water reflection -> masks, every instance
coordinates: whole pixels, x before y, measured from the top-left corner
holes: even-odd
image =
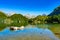
[[[0,24],[0,31],[2,31],[6,28],[6,24]]]
[[[11,30],[9,30],[9,27],[3,30],[2,32],[0,32],[0,40],[58,40],[58,38],[57,37],[55,37],[55,35],[49,30],[48,29],[37,28],[37,27],[35,27],[36,25],[33,25],[33,26],[32,25],[29,25],[25,27],[24,30],[11,31]],[[32,26],[32,27],[31,27]]]

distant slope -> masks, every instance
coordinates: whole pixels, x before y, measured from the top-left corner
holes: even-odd
[[[20,14],[14,14],[9,17],[14,20],[14,19],[17,20],[27,20],[27,18]]]
[[[54,11],[47,16],[50,16],[56,15],[60,14],[60,6],[59,6],[53,10]]]
[[[0,18],[7,18],[7,16],[4,12],[0,11]]]

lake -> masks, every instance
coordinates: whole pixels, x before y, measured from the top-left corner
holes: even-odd
[[[25,28],[23,30],[10,30],[10,28],[9,27],[7,27],[2,30],[0,30],[0,40],[60,40],[60,35],[59,34],[56,35],[55,33],[60,33],[60,24],[37,24],[37,25],[27,25],[27,26],[25,26]],[[2,29],[0,28],[0,29]],[[58,35],[58,36],[57,36]]]

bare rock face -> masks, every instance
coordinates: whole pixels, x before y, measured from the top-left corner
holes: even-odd
[[[23,30],[24,28],[24,26],[18,27],[11,26],[10,29],[11,30]]]

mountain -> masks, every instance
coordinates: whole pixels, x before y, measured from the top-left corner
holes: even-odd
[[[16,13],[6,13],[7,16],[11,16],[12,15]]]
[[[4,12],[0,11],[0,18],[6,18],[7,16]]]
[[[37,17],[34,15],[27,14],[25,15],[24,16],[29,19]]]
[[[59,15],[60,13],[60,6],[59,6],[52,11],[54,12],[52,12],[47,16]]]
[[[20,14],[14,14],[9,17],[14,20],[14,19],[19,20],[26,20],[27,18]]]

